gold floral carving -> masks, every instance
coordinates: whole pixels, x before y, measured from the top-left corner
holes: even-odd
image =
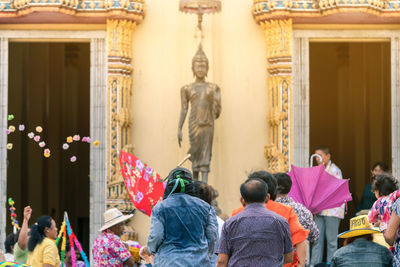
[[[132,90],[132,36],[137,22],[129,20],[110,20],[107,20],[107,33],[108,49],[107,53],[108,59],[108,114],[109,150],[107,162],[108,162],[107,193],[107,207],[116,207],[123,211],[127,212],[131,211],[133,207],[125,188],[124,182],[121,174],[119,170],[119,151],[122,150],[132,153],[131,136],[132,114],[131,104]]]
[[[261,23],[266,38],[267,50],[269,106],[267,121],[269,126],[269,133],[270,143],[265,148],[265,156],[267,160],[267,169],[272,172],[288,171],[290,162],[291,129],[290,126],[290,100],[292,85],[292,19],[286,19],[284,20],[272,20]]]

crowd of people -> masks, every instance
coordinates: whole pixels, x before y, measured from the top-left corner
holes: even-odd
[[[344,218],[344,205],[313,214],[303,205],[295,201],[289,196],[292,186],[292,178],[286,173],[270,173],[266,171],[256,171],[249,174],[239,188],[241,206],[234,210],[231,217],[225,221],[217,215],[212,205],[215,190],[206,183],[194,180],[191,172],[185,168],[177,167],[169,173],[163,199],[152,210],[149,234],[147,240],[147,245],[142,247],[136,258],[128,245],[121,240],[125,223],[133,215],[125,215],[115,208],[107,210],[104,214],[104,224],[91,247],[93,267],[152,266],[156,267],[175,266],[179,267],[198,266],[222,267],[227,266],[312,266],[316,267],[329,266],[345,267],[350,266],[400,266],[400,193],[397,180],[389,173],[385,163],[373,164],[371,183],[366,185],[356,216],[350,220],[350,229],[344,233],[338,234],[340,220]],[[60,263],[60,252],[54,241],[57,237],[58,231],[55,221],[49,216],[40,216],[32,226],[28,226],[32,210],[29,206],[24,209],[24,219],[20,232],[8,235],[5,244],[5,254],[0,253],[0,261],[13,261],[30,265],[36,267],[85,266],[84,262],[78,261],[72,264],[71,249],[66,251],[64,263]],[[325,170],[338,179],[342,179],[341,171],[331,160],[329,148],[321,146],[316,149],[317,163],[325,166]],[[344,239],[344,246],[338,249],[338,238]]]

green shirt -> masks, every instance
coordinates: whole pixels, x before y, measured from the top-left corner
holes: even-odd
[[[14,248],[14,258],[16,262],[25,264],[27,262],[28,256],[28,249],[23,250],[19,247],[18,243],[15,243]]]

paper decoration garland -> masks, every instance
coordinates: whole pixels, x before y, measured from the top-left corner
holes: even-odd
[[[78,136],[77,134],[75,135],[66,137],[66,143],[63,144],[62,147],[64,150],[68,150],[70,147],[70,145],[71,143],[80,141],[82,142],[91,143],[91,138],[86,136],[81,138],[79,134]],[[77,158],[76,156],[72,156],[71,158],[70,156],[70,162],[76,162]],[[94,146],[98,146],[100,143],[97,139],[93,144]]]
[[[73,231],[69,221],[67,212],[64,212],[64,220],[60,229],[60,231],[56,240],[56,244],[57,246],[60,240],[62,235],[61,256],[61,266],[64,267],[65,252],[66,248],[66,245],[67,233],[69,238],[70,243],[70,247],[72,262],[72,267],[76,267],[75,245],[78,250],[86,266],[89,267],[89,261],[87,257]]]
[[[19,231],[20,229],[20,227],[16,218],[17,218],[17,216],[15,212],[14,202],[12,198],[9,198],[8,201],[8,203],[10,207],[10,214],[11,222],[13,226],[13,233],[16,234],[18,229]]]

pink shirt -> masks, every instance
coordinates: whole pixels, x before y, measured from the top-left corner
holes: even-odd
[[[118,236],[108,229],[100,234],[96,239],[93,245],[92,251],[94,263],[94,267],[123,267],[123,263],[131,257],[130,253]]]

